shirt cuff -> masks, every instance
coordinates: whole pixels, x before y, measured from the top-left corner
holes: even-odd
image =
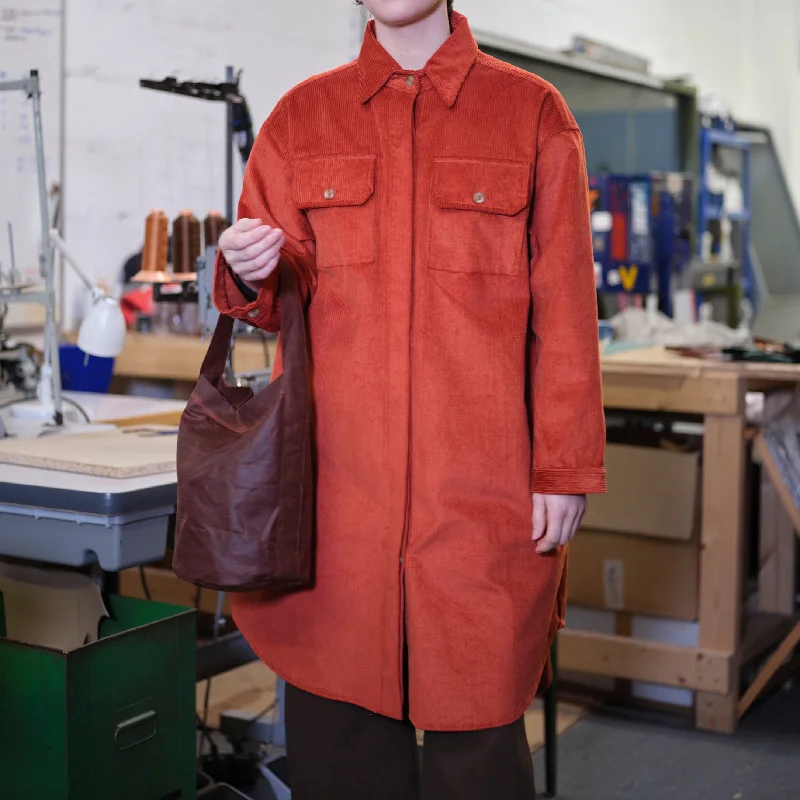
[[[561,494],[565,495],[600,494],[607,492],[606,473],[605,468],[588,468],[584,469],[548,469],[534,470],[532,480],[532,492],[536,494]]]
[[[277,329],[278,315],[275,301],[277,292],[278,274],[277,270],[265,280],[257,293],[241,282],[229,267],[222,256],[218,251],[215,272],[214,298],[218,310],[222,313],[243,321],[254,327],[269,330]]]

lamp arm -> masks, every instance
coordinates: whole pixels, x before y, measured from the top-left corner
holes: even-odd
[[[75,258],[69,250],[65,242],[56,229],[50,229],[50,240],[53,245],[61,254],[65,261],[69,263],[72,268],[89,290],[93,293],[98,289],[95,285],[87,276],[83,271]]]

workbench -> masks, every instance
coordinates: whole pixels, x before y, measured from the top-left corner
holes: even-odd
[[[114,378],[181,381],[194,383],[197,379],[209,342],[193,336],[128,332],[122,353],[115,359]],[[274,337],[264,338],[255,335],[237,337],[234,349],[234,370],[240,373],[249,373],[271,367],[275,356],[276,342]]]
[[[111,478],[0,464],[0,555],[70,566],[85,566],[96,561],[103,570],[114,572],[159,561],[167,549],[170,521],[175,512],[177,495],[177,476],[175,471],[140,477]],[[112,395],[66,392],[64,397],[79,404],[94,424],[107,424],[122,428],[146,425],[177,425],[185,405],[183,401]],[[256,656],[238,633],[232,633],[197,648],[197,681],[256,660]],[[15,419],[8,407],[1,412],[8,431],[19,436],[36,435],[40,424]],[[166,599],[191,606],[194,601],[185,597]],[[0,395],[0,402],[7,402],[13,395]]]
[[[170,520],[175,511],[177,478],[175,471],[139,477],[113,478],[76,474],[58,470],[0,464],[0,555],[72,566],[84,566],[97,561],[103,570],[114,571],[160,559],[164,554]],[[94,424],[124,426],[143,424],[177,424],[184,406],[183,402],[65,392],[65,398],[76,402]],[[38,435],[41,424],[15,418],[7,407],[2,416],[9,432],[21,437]]]
[[[716,732],[731,732],[737,727],[742,665],[776,646],[794,623],[794,536],[791,525],[774,524],[761,531],[760,613],[744,619],[745,514],[747,441],[746,400],[747,392],[770,392],[800,385],[800,366],[722,363],[684,357],[659,349],[626,352],[602,358],[604,401],[607,412],[653,412],[701,420],[703,426],[699,585],[699,646],[691,647],[567,629],[560,634],[560,667],[565,670],[695,690],[696,727]]]

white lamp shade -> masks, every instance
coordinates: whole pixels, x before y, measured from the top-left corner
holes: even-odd
[[[104,296],[96,299],[80,327],[77,344],[79,348],[89,356],[112,358],[118,356],[123,350],[126,332],[126,322],[118,302],[112,298]]]

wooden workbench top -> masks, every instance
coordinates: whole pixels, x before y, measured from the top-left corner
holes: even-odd
[[[644,375],[671,374],[681,373],[689,377],[698,377],[710,373],[731,373],[739,375],[748,380],[773,380],[779,382],[791,382],[800,381],[800,365],[746,362],[730,362],[688,357],[662,347],[652,347],[619,352],[601,357],[602,368],[604,373],[638,372]]]
[[[210,341],[191,336],[162,334],[143,334],[129,331],[126,337],[124,350],[115,361],[114,373],[117,377],[162,380],[196,381]],[[237,337],[234,353],[234,366],[237,372],[250,372],[267,368],[271,365],[274,358],[276,343],[274,338],[263,340],[257,337]]]
[[[768,391],[800,384],[800,365],[786,365],[762,363],[724,362],[687,357],[658,347],[621,352],[602,356],[604,402],[607,408],[653,411],[699,415],[713,414],[724,415],[744,415],[745,396],[748,391]]]

